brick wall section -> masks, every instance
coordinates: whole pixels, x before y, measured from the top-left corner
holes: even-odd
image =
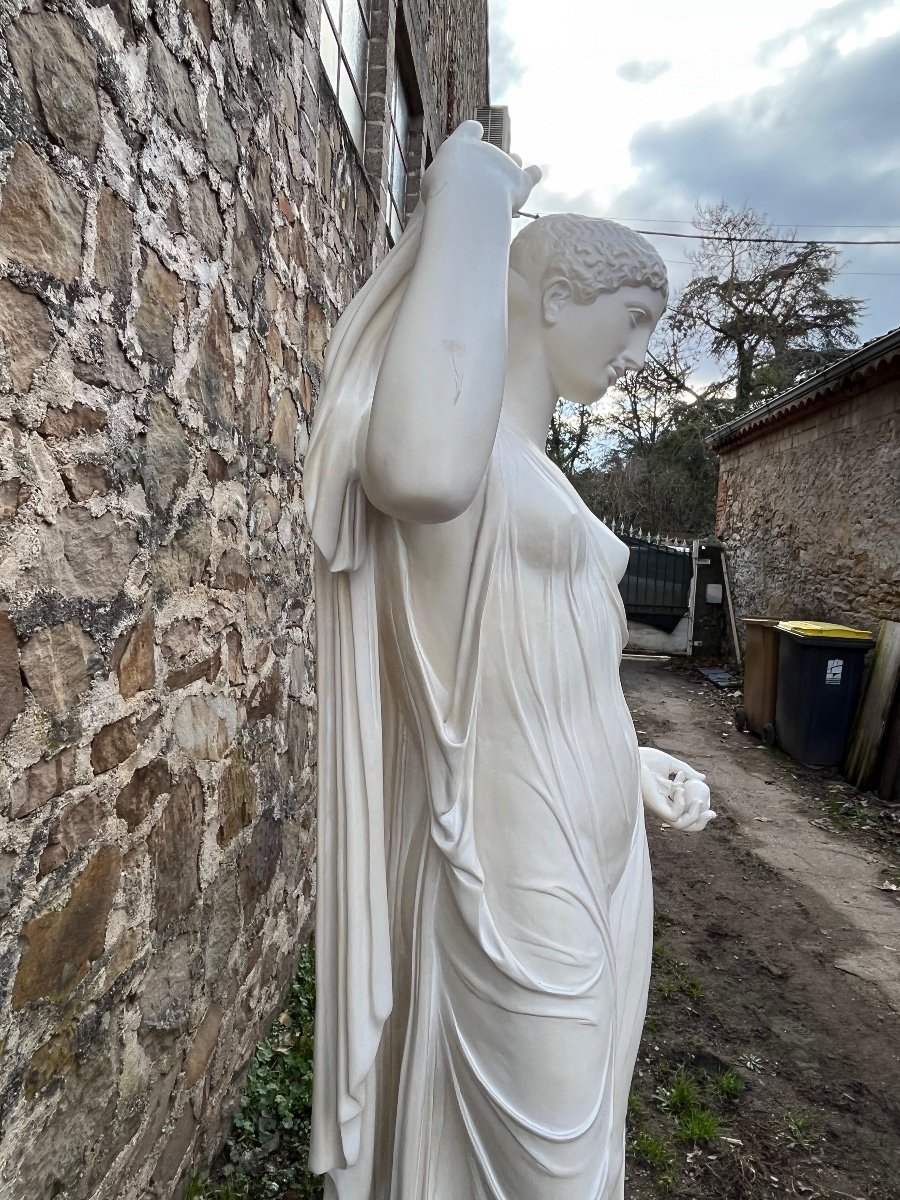
[[[765,615],[829,620],[875,630],[880,620],[896,620],[900,609],[900,426],[900,380],[894,379],[856,397],[843,399],[818,412],[812,412],[745,445],[720,454],[719,533],[728,547],[738,616]]]
[[[13,1200],[61,1194],[71,1200],[167,1197],[217,1146],[255,1042],[281,1001],[312,919],[314,836],[314,659],[309,541],[302,510],[302,462],[330,328],[386,248],[383,215],[319,67],[317,0],[27,3],[0,0],[0,1042],[0,1194]],[[444,130],[450,58],[459,112],[485,102],[485,5],[457,0],[447,10],[424,4],[408,21],[428,32],[416,67],[433,84],[428,121]]]

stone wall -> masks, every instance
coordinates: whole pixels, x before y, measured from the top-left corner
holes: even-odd
[[[318,0],[158,0],[62,0],[57,4],[0,0],[0,938],[0,1194],[9,1199],[166,1197],[214,1151],[261,1029],[277,1010],[311,921],[314,842],[314,658],[309,543],[302,510],[302,462],[329,332],[339,312],[387,249],[377,161],[365,175],[320,67]],[[427,29],[416,66],[429,81],[427,123],[436,132],[486,100],[485,5],[461,0],[439,10],[423,2],[408,13],[409,28]]]
[[[737,613],[741,617],[754,615],[827,620],[876,630],[880,620],[897,620],[900,603],[900,380],[894,379],[853,398],[844,398],[819,411],[809,413],[738,448],[721,452],[717,531],[728,546]]]

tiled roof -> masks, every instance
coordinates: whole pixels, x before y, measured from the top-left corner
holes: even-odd
[[[758,405],[747,413],[715,429],[706,439],[708,445],[717,452],[762,435],[769,426],[788,423],[809,407],[822,405],[846,392],[857,394],[876,382],[875,377],[890,363],[900,368],[900,327],[867,343],[844,358],[820,371],[775,397]]]

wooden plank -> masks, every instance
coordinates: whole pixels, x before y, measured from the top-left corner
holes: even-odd
[[[880,629],[865,692],[859,707],[851,734],[845,772],[849,781],[858,787],[866,787],[874,770],[880,746],[900,677],[900,622],[883,622]]]
[[[742,659],[735,615],[731,588],[727,554],[723,548],[722,557],[723,577],[731,634],[736,662],[739,670],[742,664]]]

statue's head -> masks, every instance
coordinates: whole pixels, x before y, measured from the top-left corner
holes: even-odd
[[[533,221],[516,236],[510,249],[510,284],[511,314],[517,307],[527,309],[537,326],[544,356],[559,395],[582,405],[598,400],[617,377],[644,364],[649,338],[666,307],[668,287],[666,268],[655,248],[644,237],[613,221],[570,214],[556,214]]]

